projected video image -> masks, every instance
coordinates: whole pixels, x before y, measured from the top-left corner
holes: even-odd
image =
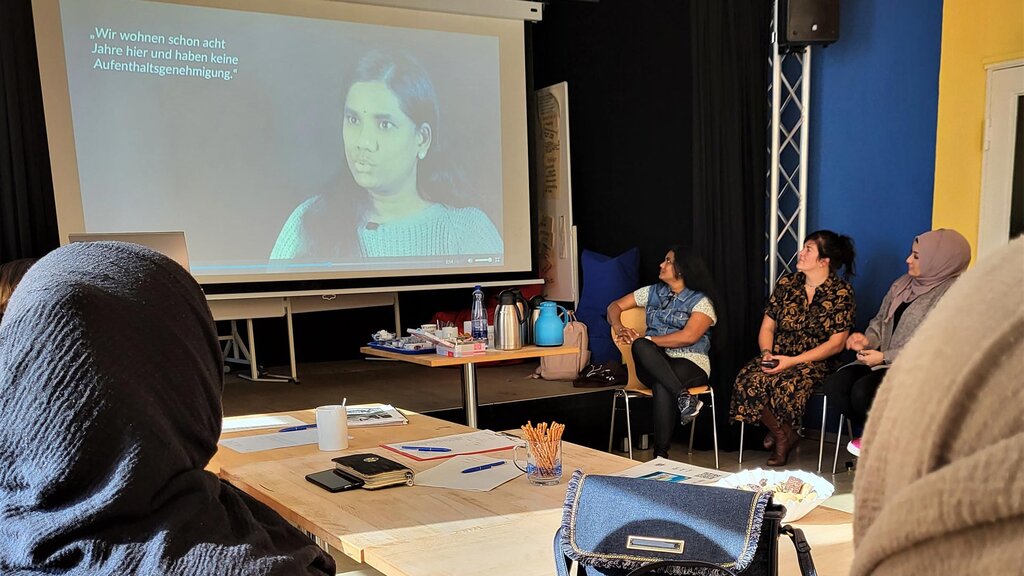
[[[412,270],[501,264],[506,253],[507,191],[503,189],[499,41],[491,36],[128,0],[61,0],[61,17],[85,228],[89,232],[185,230],[195,275],[270,274],[340,270]]]
[[[475,254],[502,254],[502,238],[487,214],[476,207],[464,205],[474,200],[461,174],[434,144],[444,133],[440,120],[438,97],[428,74],[413,56],[406,53],[373,50],[359,60],[344,91],[342,140],[351,179],[342,178],[343,188],[307,199],[293,211],[280,233],[271,255],[272,260],[313,258],[348,259],[355,257],[441,256]]]

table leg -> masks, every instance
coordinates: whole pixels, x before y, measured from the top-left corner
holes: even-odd
[[[474,363],[468,363],[463,365],[462,375],[463,393],[463,403],[465,411],[467,425],[473,428],[477,428],[478,423],[477,418],[477,408],[478,404],[477,393],[476,370]]]

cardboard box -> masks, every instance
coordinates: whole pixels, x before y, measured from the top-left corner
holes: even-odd
[[[450,357],[464,357],[485,355],[487,348],[487,343],[483,341],[476,341],[456,345],[452,347],[441,345],[436,345],[436,352],[440,355]]]

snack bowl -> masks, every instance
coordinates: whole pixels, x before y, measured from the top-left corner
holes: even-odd
[[[767,470],[758,468],[750,470],[744,470],[721,479],[714,485],[752,491],[759,489],[773,491],[773,503],[785,505],[786,513],[782,521],[786,523],[800,519],[832,495],[835,489],[831,483],[812,473],[800,470]]]

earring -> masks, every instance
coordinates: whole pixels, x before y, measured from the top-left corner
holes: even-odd
[[[424,151],[420,151],[418,154],[418,158],[421,160],[425,158],[425,153]]]

